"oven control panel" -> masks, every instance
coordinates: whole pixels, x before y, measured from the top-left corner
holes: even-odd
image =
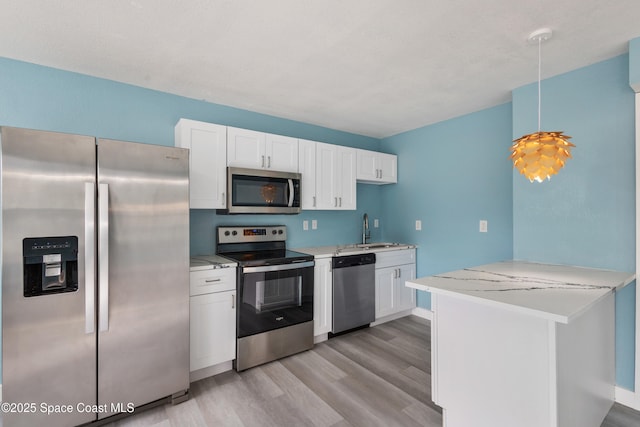
[[[282,225],[275,225],[271,226],[219,226],[217,230],[217,239],[219,244],[237,243],[258,242],[286,241],[286,226]]]

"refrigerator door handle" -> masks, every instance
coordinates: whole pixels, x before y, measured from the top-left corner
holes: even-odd
[[[85,248],[85,334],[93,334],[95,331],[95,280],[96,276],[95,239],[95,183],[85,183],[85,206],[84,210],[85,214],[85,242],[84,240]]]
[[[101,183],[98,187],[98,195],[99,223],[98,240],[99,248],[98,252],[99,272],[99,331],[108,331],[109,327],[109,246],[109,189],[108,184]]]

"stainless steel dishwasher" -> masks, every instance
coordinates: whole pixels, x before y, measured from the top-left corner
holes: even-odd
[[[332,334],[336,334],[356,328],[368,325],[375,320],[375,253],[366,253],[356,255],[336,257],[332,258],[333,287]]]

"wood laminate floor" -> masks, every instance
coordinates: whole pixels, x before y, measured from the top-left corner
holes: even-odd
[[[246,427],[333,426],[337,427],[378,426],[442,426],[441,409],[431,402],[430,383],[430,337],[428,321],[414,316],[410,316],[341,336],[316,345],[314,349],[239,373],[232,371],[196,382],[191,385],[191,399],[175,406],[166,405],[151,409],[110,424],[109,427],[139,427],[231,426]],[[615,404],[601,427],[640,427],[640,412]]]

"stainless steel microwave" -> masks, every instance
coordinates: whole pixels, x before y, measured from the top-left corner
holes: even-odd
[[[286,172],[227,167],[227,209],[218,211],[218,213],[233,214],[298,214],[301,210],[301,174]]]

